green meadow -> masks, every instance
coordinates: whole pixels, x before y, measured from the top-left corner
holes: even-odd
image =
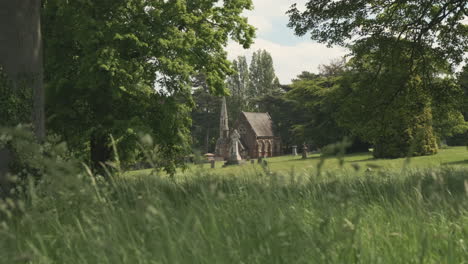
[[[0,263],[222,263],[468,263],[468,169],[464,161],[468,158],[466,147],[442,149],[438,155],[408,159],[386,160],[373,160],[370,154],[360,154],[322,160],[317,154],[306,160],[291,156],[268,159],[267,166],[246,164],[242,166],[210,169],[208,164],[189,166],[189,170],[181,171],[173,178],[148,171],[127,172],[115,171],[108,181],[95,179],[88,174],[51,176],[55,186],[42,183],[28,192],[19,202],[9,201],[1,205],[0,246]]]
[[[347,174],[361,174],[368,170],[389,170],[400,171],[406,169],[429,168],[436,168],[448,166],[464,166],[468,165],[468,152],[466,147],[450,147],[439,150],[438,154],[430,156],[424,156],[408,158],[392,159],[376,159],[369,153],[350,154],[342,157],[331,157],[323,158],[318,154],[310,154],[306,160],[302,159],[301,155],[295,156],[286,156],[267,158],[267,164],[270,170],[280,174],[288,175],[292,172],[305,176],[315,175],[319,172],[343,172]],[[263,169],[255,160],[253,165],[249,161],[240,166],[233,166],[223,167],[224,162],[216,162],[215,169],[211,169],[210,164],[205,163],[194,165],[189,165],[187,169],[178,171],[176,178],[182,178],[202,172],[207,172],[219,175],[234,176],[241,174],[254,174]],[[138,171],[131,171],[126,174],[132,177],[135,176],[145,176],[151,174],[153,170],[142,170]]]

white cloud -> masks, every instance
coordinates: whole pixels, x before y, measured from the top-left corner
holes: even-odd
[[[266,17],[276,17],[285,16],[286,11],[290,9],[288,8],[295,3],[297,3],[298,8],[302,8],[308,0],[297,0],[293,1],[289,0],[253,0],[255,10],[247,12],[255,15]]]
[[[297,3],[298,8],[303,8],[308,0],[297,0],[293,1],[289,0],[254,0],[255,10],[244,13],[249,19],[249,23],[257,28],[257,36],[259,36],[249,50],[245,50],[239,45],[234,42],[230,42],[227,48],[230,60],[234,59],[238,56],[245,55],[249,60],[253,51],[260,49],[265,49],[272,55],[276,73],[281,83],[288,83],[304,70],[316,72],[319,65],[327,63],[331,60],[344,56],[346,54],[346,50],[342,48],[328,48],[324,45],[315,43],[310,40],[305,38],[299,39],[292,34],[292,29],[286,29],[286,22],[284,22],[284,26],[278,29],[278,21],[283,21],[287,21],[287,17],[286,12],[292,4]],[[274,33],[281,34],[280,38]]]
[[[239,56],[246,55],[249,60],[253,52],[259,49],[266,49],[272,56],[276,73],[281,83],[287,84],[288,83],[303,71],[317,72],[319,65],[328,63],[333,59],[339,58],[346,55],[347,51],[343,48],[336,47],[334,48],[328,48],[324,45],[311,42],[313,41],[304,42],[291,46],[282,45],[263,39],[257,39],[256,41],[249,50],[244,50],[241,46],[234,42],[232,42],[228,45],[227,49],[230,59],[232,60]]]
[[[260,16],[249,16],[249,24],[253,25],[257,30],[257,32],[259,32],[268,33],[272,31],[273,27],[271,20],[268,19],[268,18]]]

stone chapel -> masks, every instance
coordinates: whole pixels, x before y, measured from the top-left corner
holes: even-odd
[[[272,119],[268,113],[241,112],[237,120],[234,124],[234,130],[237,130],[240,135],[240,142],[239,151],[243,159],[252,158],[280,156],[281,154],[281,141],[279,137],[275,136]],[[217,142],[215,154],[218,158],[229,159],[229,137],[230,131],[228,125],[227,107],[225,98],[223,98],[220,119],[220,137]]]

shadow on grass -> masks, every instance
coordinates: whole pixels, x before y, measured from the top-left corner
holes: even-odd
[[[352,160],[346,161],[344,162],[351,163],[355,163],[366,162],[373,161],[377,161],[378,159],[371,157],[370,158],[366,158],[358,160]]]
[[[447,162],[441,164],[444,165],[468,165],[468,160],[463,160],[461,161]]]
[[[300,153],[296,158],[292,158],[287,160],[280,161],[282,162],[287,161],[295,161],[314,160],[319,160],[323,158],[327,160],[331,159],[335,159],[339,158],[338,156],[334,155],[328,155],[323,157],[319,155],[317,156],[310,157],[310,156],[306,159],[302,159]],[[359,157],[368,155],[372,155],[372,152],[361,152],[359,153],[353,153],[347,154],[343,157],[346,159],[351,159],[354,157]],[[378,160],[371,156],[370,157],[361,159],[359,160],[346,160],[346,162],[351,162],[349,163],[358,162],[362,162],[376,160]],[[317,154],[313,154],[311,155],[315,155]]]
[[[294,158],[282,161],[280,162],[296,162],[300,161],[315,160],[319,160],[322,158],[319,156],[309,157],[305,159],[302,159],[301,156],[297,156],[297,158]]]

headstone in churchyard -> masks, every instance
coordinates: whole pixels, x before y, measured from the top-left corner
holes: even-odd
[[[255,164],[255,160],[253,159],[249,160],[251,161],[251,164]]]
[[[214,160],[210,160],[211,168],[214,169],[215,167],[215,160],[213,159]]]
[[[302,159],[307,159],[307,158],[308,152],[307,154],[308,148],[307,146],[304,142],[303,146],[302,155]]]
[[[299,146],[295,145],[293,146],[292,147],[292,154],[293,156],[297,156],[298,155],[297,151],[297,147]]]

